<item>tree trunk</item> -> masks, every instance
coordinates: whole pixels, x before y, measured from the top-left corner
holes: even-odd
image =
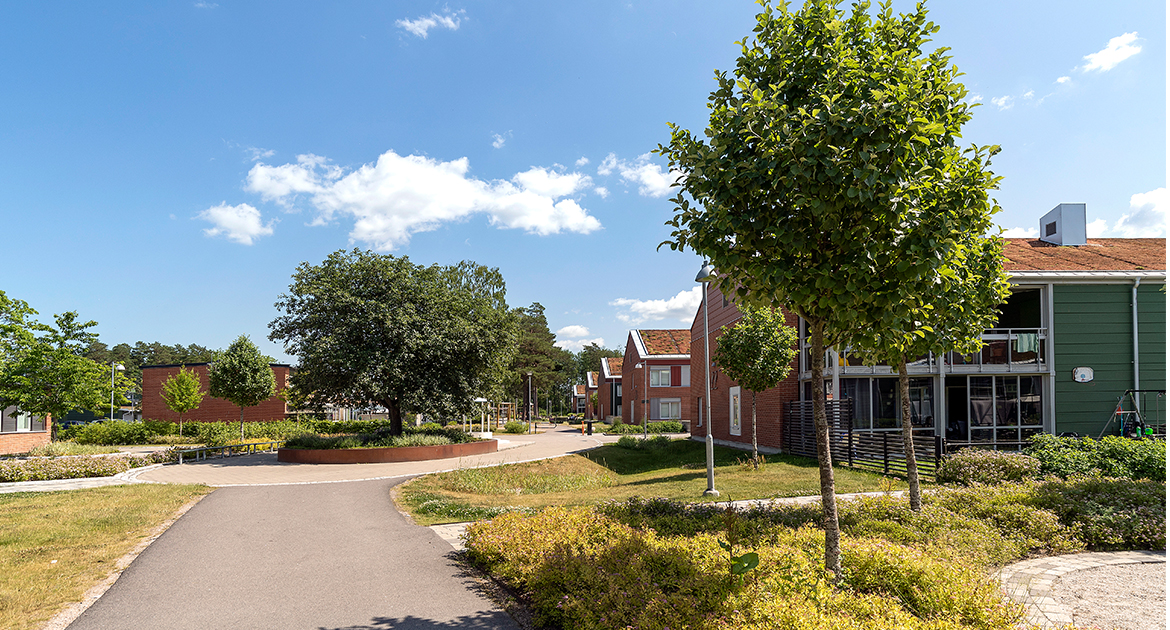
[[[401,410],[396,401],[384,401],[383,405],[387,408],[390,425],[391,435],[395,436],[399,436],[403,434],[403,424]]]
[[[240,420],[240,440],[243,441],[244,439],[244,408],[241,404],[240,409],[241,409]]]
[[[179,436],[182,437],[183,435],[183,422],[180,414],[179,419]]]
[[[911,403],[909,395],[909,380],[905,355],[899,358],[898,366],[899,382],[899,392],[901,399],[903,447],[905,453],[910,503],[911,510],[917,512],[922,510],[922,502],[917,463],[914,449],[913,432],[911,417]]]
[[[830,435],[826,413],[823,377],[824,365],[824,353],[823,322],[810,322],[811,336],[813,408],[817,442],[817,449],[823,510],[823,524],[825,531],[825,568],[832,573],[834,582],[840,581],[842,575],[840,560],[840,532],[835,495],[835,483],[830,448]]]
[[[752,391],[752,448],[753,470],[759,470],[759,458],[757,440],[756,398],[756,392]]]

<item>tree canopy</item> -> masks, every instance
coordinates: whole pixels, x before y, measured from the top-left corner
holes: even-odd
[[[254,343],[245,335],[241,335],[223,352],[216,359],[209,372],[210,395],[227,400],[240,407],[241,411],[240,423],[241,439],[243,439],[243,414],[246,407],[256,406],[276,394],[276,384],[269,358],[261,353]]]
[[[555,346],[555,336],[549,329],[544,307],[537,301],[527,307],[515,309],[519,330],[519,347],[512,360],[506,385],[506,396],[519,400],[526,400],[527,372],[533,372],[532,385],[539,392],[556,392],[559,399],[568,396],[568,388],[576,378],[577,362],[574,354]]]
[[[179,415],[179,434],[181,437],[183,428],[182,414],[199,407],[207,392],[203,391],[200,380],[194,371],[182,366],[179,372],[171,376],[163,383],[161,395],[167,408]]]
[[[80,321],[76,312],[54,315],[54,325],[45,324],[33,319],[38,313],[24,301],[10,298],[0,290],[0,408],[14,406],[25,412],[39,416],[50,414],[60,419],[72,409],[85,409],[97,412],[105,409],[110,399],[111,387],[110,367],[96,362],[83,356],[85,348],[97,337],[89,329],[97,324],[92,321]],[[125,401],[120,393],[130,388],[130,382],[120,374],[114,374],[114,391],[118,392],[117,402]]]
[[[946,49],[924,50],[938,27],[927,20],[925,4],[908,14],[895,15],[888,3],[871,13],[869,2],[858,2],[847,12],[831,0],[809,0],[797,12],[765,3],[751,38],[744,38],[734,75],[716,72],[717,89],[709,96],[710,118],[705,141],[672,123],[671,143],[658,149],[684,174],[667,244],[673,249],[692,248],[718,268],[720,289],[737,294],[737,302],[785,308],[806,320],[811,344],[813,397],[826,534],[825,567],[840,577],[839,534],[823,387],[824,348],[847,346],[858,330],[896,326],[914,306],[901,303],[889,285],[934,280],[948,273],[947,264],[963,235],[987,233],[995,207],[986,194],[998,181],[987,166],[997,147],[958,147],[961,126],[971,118],[971,106]]]
[[[759,463],[757,439],[756,394],[776,386],[788,376],[792,361],[796,356],[797,330],[786,324],[784,314],[777,309],[745,307],[741,318],[731,327],[723,326],[712,358],[728,375],[746,389],[752,392],[752,449],[753,465],[758,469]]]
[[[593,371],[599,371],[602,358],[620,358],[624,356],[624,350],[604,348],[596,343],[590,343],[582,348],[576,355],[577,371],[577,376],[580,382],[585,382],[587,373]]]
[[[506,306],[504,281],[498,270],[466,261],[450,266],[412,264],[408,258],[356,250],[334,252],[319,265],[301,264],[294,273],[288,292],[281,295],[275,305],[283,314],[270,323],[270,340],[282,342],[286,351],[298,358],[299,365],[291,380],[318,407],[328,404],[355,407],[379,405],[387,409],[394,433],[402,433],[402,413],[436,411],[451,413],[472,412],[473,399],[498,390],[510,366],[517,341],[517,317]]]

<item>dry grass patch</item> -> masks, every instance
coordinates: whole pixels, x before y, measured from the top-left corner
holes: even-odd
[[[706,477],[704,444],[694,441],[676,440],[661,448],[632,449],[606,445],[580,455],[570,455],[549,460],[454,471],[423,476],[404,484],[396,496],[401,507],[424,525],[489,518],[502,510],[597,504],[604,501],[634,497],[662,497],[685,501],[705,501]],[[774,455],[758,470],[753,470],[742,451],[716,446],[716,487],[722,494],[721,501],[811,495],[819,494],[819,472],[814,460]],[[834,471],[838,493],[904,489],[904,482],[839,467]]]
[[[107,576],[115,567],[115,562],[131,550],[156,527],[171,517],[184,504],[212,490],[204,486],[147,484],[136,484],[69,491],[0,494],[0,628],[37,628],[69,603],[80,601],[84,593]]]

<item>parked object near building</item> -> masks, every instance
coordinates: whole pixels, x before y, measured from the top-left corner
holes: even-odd
[[[168,409],[161,395],[163,383],[172,375],[178,373],[182,365],[142,366],[142,417],[151,420],[163,420],[178,422],[179,415]],[[282,420],[290,416],[286,401],[279,396],[279,392],[287,387],[291,366],[284,364],[270,364],[277,386],[277,394],[256,406],[244,408],[243,422]],[[183,414],[183,422],[240,421],[240,407],[228,401],[207,395],[197,408]],[[204,391],[209,389],[209,364],[202,363],[185,366],[197,375]]]
[[[615,418],[621,417],[622,411],[622,372],[623,358],[605,357],[601,359],[598,388],[599,408],[599,419],[610,422]]]
[[[687,427],[696,417],[691,407],[691,333],[684,329],[630,330],[621,368],[624,392],[621,415],[625,424],[641,424],[644,418],[647,422],[662,420],[680,421]]]
[[[1146,426],[1156,435],[1165,435],[1165,414],[1166,350],[1165,239],[1085,239],[1084,204],[1060,204],[1040,220],[1040,239],[1005,238],[1003,264],[1011,279],[1012,293],[1001,307],[998,323],[983,332],[984,349],[974,354],[922,355],[908,365],[911,381],[911,418],[916,432],[948,450],[970,446],[1016,449],[1037,433],[1099,435],[1130,390],[1145,392],[1126,405],[1139,407]],[[826,352],[825,395],[849,410],[842,420],[853,433],[875,435],[898,432],[903,422],[895,369],[885,365],[867,366],[843,347]],[[800,325],[801,345],[796,368],[788,380],[760,396],[760,450],[800,452],[797,442],[804,439],[795,421],[784,427],[786,403],[794,411],[812,395],[808,330],[794,315],[789,324]],[[736,385],[715,369],[712,381],[713,431],[718,442],[745,448],[751,440],[740,427],[744,413]],[[738,321],[740,312],[713,288],[710,300],[710,343],[716,346],[721,327]],[[693,353],[692,384],[701,386],[702,355]],[[702,340],[701,312],[692,326],[691,340]],[[697,414],[702,399],[697,396],[689,405]]]

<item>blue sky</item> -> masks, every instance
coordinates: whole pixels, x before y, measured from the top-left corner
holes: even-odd
[[[97,322],[107,344],[140,340],[222,347],[244,332],[275,357],[290,358],[266,338],[274,303],[299,262],[317,263],[338,248],[367,247],[430,265],[467,259],[502,269],[512,306],[543,302],[552,329],[570,350],[592,340],[610,347],[624,345],[627,329],[688,327],[699,295],[692,280],[701,262],[694,254],[657,251],[672,212],[664,159],[647,153],[668,140],[668,120],[701,134],[714,69],[730,70],[759,7],[751,2],[246,2],[4,3],[0,8],[0,214],[6,260],[0,268],[0,289],[48,315],[72,309]],[[1002,177],[999,223],[1013,235],[1034,232],[1040,215],[1061,202],[1087,202],[1091,236],[1165,236],[1166,168],[1166,6],[1161,2],[1098,3],[985,1],[932,3],[938,45],[949,46],[972,97],[982,103],[964,132],[967,143],[1002,145],[992,169]]]

